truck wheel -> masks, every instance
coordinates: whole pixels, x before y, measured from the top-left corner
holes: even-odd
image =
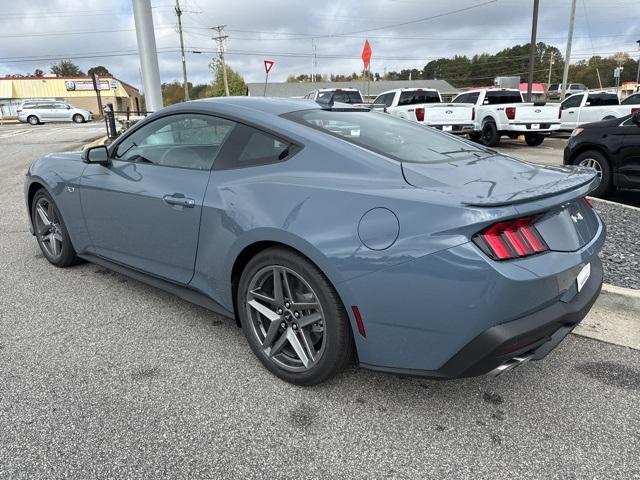
[[[486,122],[482,128],[482,132],[481,143],[486,146],[491,147],[497,146],[500,142],[500,135],[494,122]]]
[[[530,146],[538,146],[543,143],[545,137],[541,134],[536,134],[528,133],[526,134],[525,135],[525,142]]]
[[[594,168],[600,178],[600,184],[591,194],[591,196],[603,198],[607,196],[613,187],[612,180],[611,166],[607,158],[601,153],[595,150],[590,150],[582,153],[573,160],[573,164],[588,167]]]

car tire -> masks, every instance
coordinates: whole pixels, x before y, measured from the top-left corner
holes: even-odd
[[[41,250],[46,259],[52,264],[61,268],[68,267],[75,264],[79,261],[69,236],[68,231],[60,213],[52,198],[46,190],[40,188],[33,197],[31,209],[32,223],[35,235]]]
[[[601,152],[594,150],[591,150],[580,153],[574,160],[573,165],[587,166],[596,169],[600,178],[600,185],[589,195],[596,197],[604,198],[609,194],[612,189],[613,185],[611,166],[608,160]]]
[[[525,134],[525,142],[530,146],[538,146],[542,144],[545,138],[545,136],[541,134],[530,133],[526,133],[528,134]]]
[[[488,147],[494,147],[499,145],[500,141],[500,135],[494,122],[488,122],[483,125],[482,129],[481,138],[481,143]]]
[[[74,114],[72,118],[73,122],[76,123],[84,123],[85,121],[84,117],[80,114]]]
[[[27,118],[27,121],[29,124],[34,126],[39,124],[40,122],[37,116],[33,115],[32,115]]]
[[[281,379],[297,385],[306,386],[321,383],[343,370],[353,360],[354,348],[352,332],[348,316],[336,291],[319,269],[300,254],[284,248],[268,248],[251,259],[243,270],[237,291],[237,310],[241,325],[251,349],[267,369]]]

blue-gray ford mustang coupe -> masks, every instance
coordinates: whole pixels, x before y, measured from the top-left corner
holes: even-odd
[[[237,319],[252,349],[267,369],[286,381],[307,386],[330,378],[355,358],[363,366],[381,371],[446,378],[504,372],[529,360],[544,357],[583,319],[599,294],[603,276],[598,254],[605,237],[605,227],[585,197],[599,183],[595,171],[581,167],[542,167],[522,162],[430,128],[352,106],[301,100],[239,97],[196,101],[165,108],[134,126],[109,147],[100,146],[76,153],[51,154],[34,162],[27,173],[25,193],[32,229],[47,260],[60,268],[84,259],[144,281],[226,316]]]

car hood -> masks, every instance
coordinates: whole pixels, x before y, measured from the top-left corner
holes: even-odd
[[[595,170],[589,168],[568,166],[548,167],[528,163],[500,155],[467,158],[435,163],[416,163],[402,162],[402,168],[405,179],[410,185],[445,195],[464,205],[487,206],[497,206],[521,203],[562,193],[594,182],[593,188],[597,186]]]

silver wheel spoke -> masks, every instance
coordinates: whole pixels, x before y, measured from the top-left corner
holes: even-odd
[[[316,352],[309,334],[307,330],[302,329],[300,332],[302,338],[302,342],[305,350],[309,358],[311,363],[315,363]]]
[[[272,357],[280,352],[287,342],[288,340],[288,331],[291,330],[290,328],[282,334],[278,340],[274,343],[272,347],[267,349],[267,354]]]
[[[275,300],[279,303],[283,303],[284,299],[282,279],[282,272],[280,268],[274,267],[273,270],[273,284],[274,296]]]
[[[299,359],[300,359],[305,367],[308,367],[310,364],[310,360],[307,355],[295,332],[291,329],[287,329],[287,338],[294,350]]]
[[[249,306],[250,306],[268,319],[272,322],[280,320],[280,316],[275,312],[260,303],[256,300],[252,300],[248,302]]]
[[[51,233],[48,237],[49,244],[51,249],[51,252],[55,257],[58,253],[57,242],[55,238],[55,234]]]
[[[41,204],[37,206],[36,210],[41,221],[45,227],[49,227],[51,224],[49,217],[45,211]]]
[[[275,340],[279,331],[280,325],[280,321],[272,321],[268,329],[265,337],[263,343],[263,347],[270,347]]]
[[[266,303],[273,304],[276,302],[275,299],[263,294],[258,292],[254,290],[249,292],[249,295],[255,299]]]
[[[319,312],[315,312],[308,315],[304,316],[297,320],[297,323],[299,327],[303,328],[322,320],[322,316]]]

